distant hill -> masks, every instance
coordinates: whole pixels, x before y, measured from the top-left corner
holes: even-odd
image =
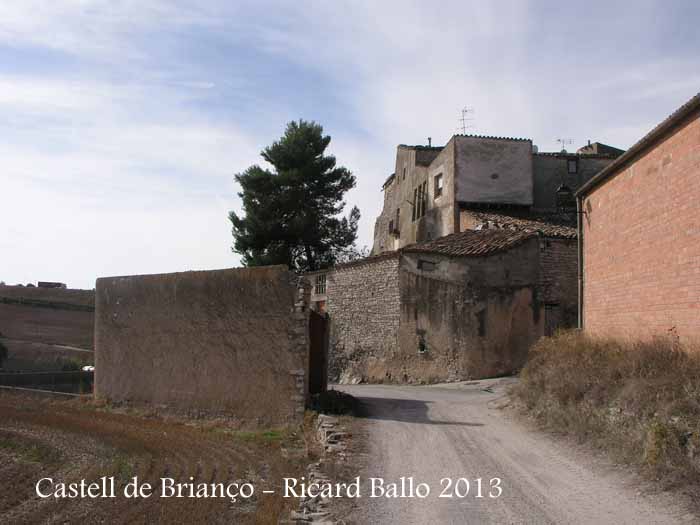
[[[70,289],[46,288],[15,286],[0,285],[0,299],[4,298],[20,300],[23,299],[32,301],[33,300],[50,303],[67,304],[94,307],[95,299],[95,290]]]
[[[2,285],[0,289],[0,340],[9,350],[9,356],[3,367],[9,370],[53,370],[60,369],[68,359],[87,364],[93,363],[94,304],[94,290],[43,288]]]

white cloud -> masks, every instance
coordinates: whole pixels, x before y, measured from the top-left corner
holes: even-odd
[[[659,8],[646,7],[624,15],[629,23],[621,26],[613,7],[601,18],[560,25],[566,13],[521,2],[463,2],[428,4],[424,2],[320,2],[247,4],[208,2],[186,5],[174,1],[31,1],[0,4],[0,43],[8,50],[46,49],[80,64],[61,73],[16,71],[0,74],[0,125],[8,132],[0,144],[0,192],[23,197],[0,207],[0,223],[11,225],[8,234],[0,236],[0,251],[13,255],[0,266],[0,279],[22,281],[50,278],[88,287],[97,275],[223,266],[236,259],[229,251],[231,240],[226,211],[238,205],[232,175],[261,160],[257,152],[277,136],[258,136],[260,126],[281,131],[284,117],[300,118],[285,78],[267,77],[262,81],[277,84],[279,97],[259,95],[259,87],[247,70],[227,69],[226,52],[233,48],[284,67],[285,74],[313,74],[341,108],[335,122],[324,123],[339,163],[353,170],[359,182],[347,199],[362,210],[360,244],[371,244],[373,221],[382,204],[381,183],[392,170],[397,143],[444,143],[455,132],[461,107],[475,107],[475,133],[531,137],[543,150],[557,148],[555,138],[591,139],[627,147],[697,90],[700,59],[690,56],[658,59],[640,38],[657,32]],[[216,113],[225,89],[233,89],[256,108],[258,122],[233,122]],[[180,53],[192,43],[204,58],[209,51],[217,59],[207,64]],[[616,34],[615,50],[597,46],[601,40],[610,45],[612,31]]]

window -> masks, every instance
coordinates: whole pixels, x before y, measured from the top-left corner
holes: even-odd
[[[392,220],[389,221],[388,230],[390,234],[394,232],[394,221]]]
[[[405,180],[406,176],[406,168],[405,166],[403,167],[402,180]]]
[[[578,159],[576,158],[572,158],[567,160],[567,170],[568,174],[574,174],[578,173]]]
[[[435,269],[436,264],[434,262],[425,260],[418,260],[417,266],[419,270],[422,270],[428,272],[434,271]]]
[[[424,214],[425,216],[427,201],[427,181],[421,184],[416,188],[414,190],[414,194],[413,209],[412,220],[414,221],[421,218]]]
[[[315,293],[318,294],[325,294],[326,292],[326,274],[319,274],[316,276]]]
[[[477,320],[478,326],[478,334],[481,338],[486,336],[486,311],[485,309],[476,313]]]
[[[442,195],[443,191],[443,174],[439,174],[434,177],[434,199],[436,199]]]
[[[418,201],[418,189],[414,188],[413,200],[412,207],[412,221],[415,221],[417,217]]]

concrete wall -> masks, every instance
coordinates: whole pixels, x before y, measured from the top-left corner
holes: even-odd
[[[397,150],[394,181],[384,189],[384,202],[382,212],[376,220],[372,253],[376,254],[397,249],[410,244],[447,235],[455,232],[454,162],[454,143],[452,139],[442,150],[417,147],[399,146]],[[413,221],[412,204],[414,197],[414,190],[427,181],[426,214]],[[442,173],[443,191],[441,196],[435,198],[435,177]],[[392,220],[396,226],[396,213],[399,209],[398,236],[389,232],[389,224]]]
[[[170,408],[230,414],[240,419],[266,425],[298,422],[302,419],[306,399],[309,356],[308,325],[308,283],[300,290],[295,276],[282,266],[105,278],[97,279],[95,342],[96,363],[95,396],[118,402],[147,403]]]
[[[327,275],[327,298],[326,308],[330,318],[329,380],[349,382],[356,378],[371,378],[375,380],[383,380],[384,367],[383,362],[397,351],[397,337],[400,313],[398,258],[393,253],[368,259],[362,262],[338,267]]]
[[[524,205],[532,205],[533,198],[532,144],[530,140],[488,138],[479,137],[455,136],[456,188],[455,193],[457,201],[476,203],[506,203]]]
[[[533,208],[538,211],[556,211],[556,190],[563,183],[574,192],[615,159],[611,158],[586,155],[547,154],[534,154],[533,159],[534,193],[534,201]],[[578,169],[576,174],[568,174],[567,160],[578,158]]]
[[[583,235],[584,283],[583,305],[584,329],[590,333],[609,336],[638,338],[664,334],[674,327],[681,339],[697,338],[700,334],[700,183],[700,114],[696,113],[679,128],[591,192],[584,200]]]

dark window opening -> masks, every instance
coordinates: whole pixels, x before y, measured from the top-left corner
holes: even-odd
[[[418,260],[417,267],[421,270],[431,272],[429,271],[434,271],[436,266],[436,263],[430,261],[424,260]]]
[[[486,311],[485,309],[476,313],[477,320],[478,324],[478,334],[481,338],[486,336]]]
[[[326,274],[318,274],[316,277],[315,289],[315,293],[318,294],[325,294],[326,292]]]
[[[413,202],[412,205],[412,221],[415,221],[417,217],[418,197],[418,189],[414,188]]]
[[[567,164],[567,170],[568,174],[577,174],[578,172],[578,161],[577,157],[572,159],[568,159]]]
[[[402,176],[402,180],[405,180],[406,176],[406,167],[404,167],[403,170]]]
[[[412,219],[414,221],[418,219],[425,215],[427,207],[427,181],[419,185],[414,191],[414,211]]]
[[[434,181],[434,197],[435,199],[439,197],[443,194],[443,174],[439,174],[435,176]]]

